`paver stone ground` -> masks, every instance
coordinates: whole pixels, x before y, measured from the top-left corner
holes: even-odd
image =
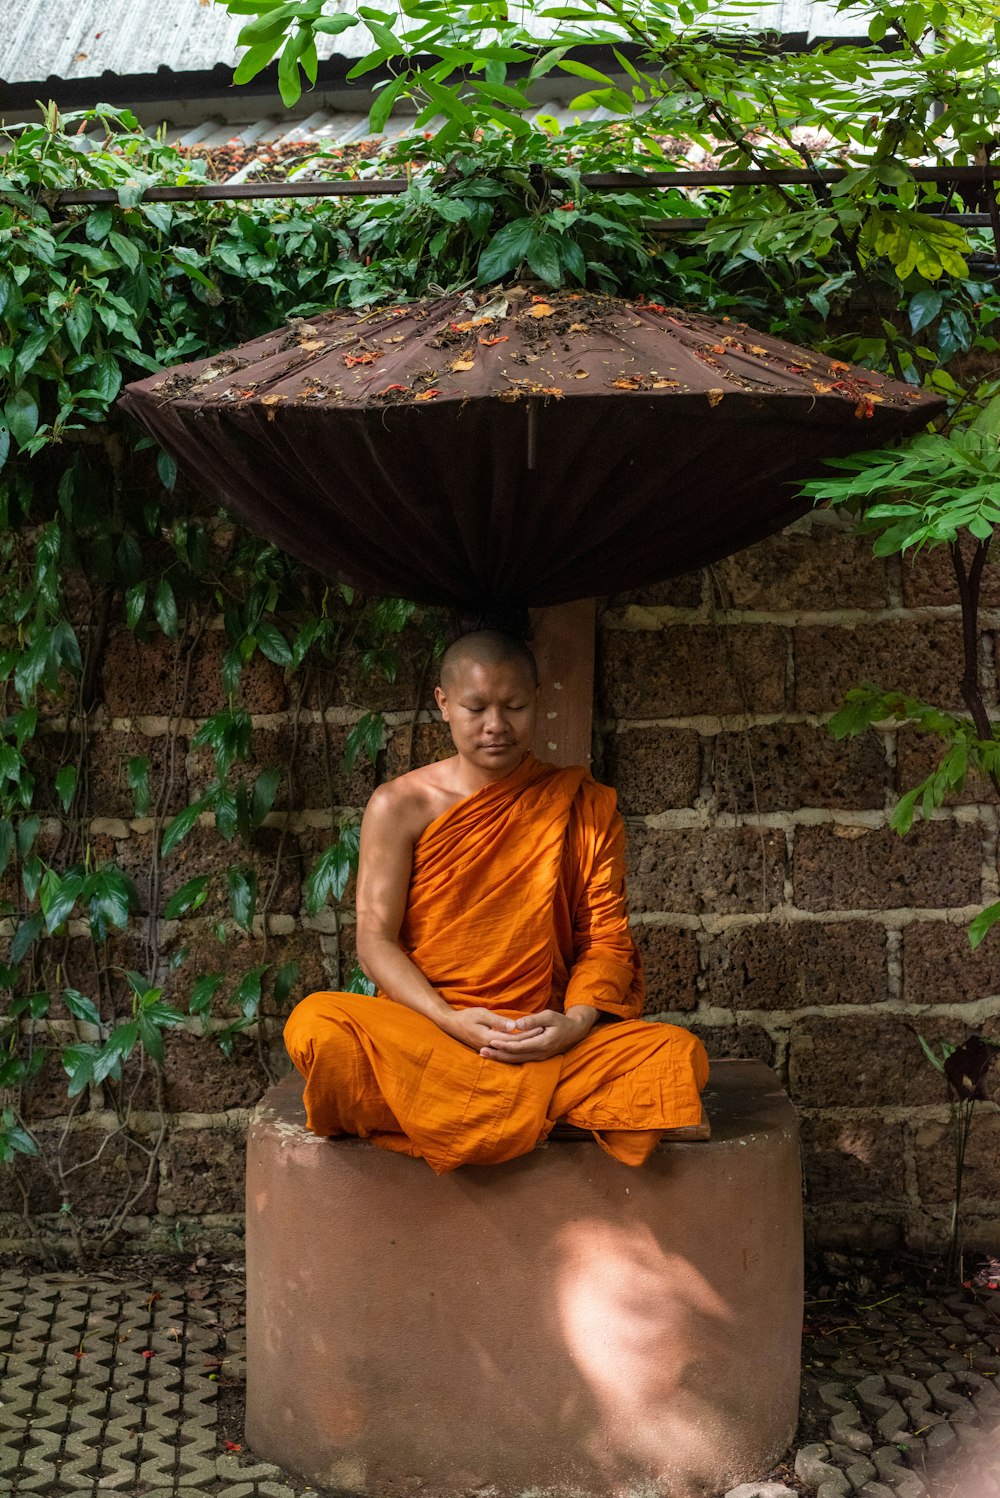
[[[250,1453],[242,1437],[244,1378],[243,1266],[198,1260],[192,1265],[127,1262],[102,1269],[53,1272],[25,1266],[0,1273],[0,1498],[300,1498],[317,1490]],[[811,1269],[805,1309],[802,1400],[796,1444],[774,1471],[732,1491],[724,1498],[849,1498],[1000,1498],[1000,1291],[944,1291],[917,1261],[897,1266],[827,1253]]]

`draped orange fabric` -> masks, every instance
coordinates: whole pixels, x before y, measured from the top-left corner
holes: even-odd
[[[480,1006],[511,1018],[583,1002],[622,1021],[600,1025],[562,1056],[515,1065],[489,1060],[445,1034],[433,1021],[385,997],[319,992],[297,1004],[284,1030],[287,1050],[306,1080],[304,1095],[309,1127],[319,1135],[357,1134],[389,1149],[423,1158],[440,1174],[465,1163],[498,1163],[530,1151],[560,1119],[592,1131],[603,1148],[630,1165],[643,1162],[666,1129],[695,1127],[701,1120],[700,1092],[708,1076],[708,1060],[700,1040],[678,1027],[639,1021],[644,993],[641,965],[628,928],[624,889],[624,830],[612,790],[596,783],[582,767],[559,769],[528,756],[514,772],[457,803],[428,826],[417,843],[400,945],[449,1004],[456,1008]]]

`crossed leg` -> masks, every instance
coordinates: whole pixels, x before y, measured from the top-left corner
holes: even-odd
[[[306,1081],[304,1096],[309,1128],[321,1135],[353,1134],[392,1150],[425,1158],[437,1172],[464,1163],[495,1163],[528,1152],[561,1120],[592,1132],[602,1148],[625,1164],[640,1165],[655,1147],[664,1130],[697,1127],[702,1120],[700,1093],[709,1071],[702,1042],[679,1027],[635,1020],[599,1026],[563,1056],[516,1066],[486,1059],[444,1034],[431,1020],[387,999],[319,991],[297,1005],[285,1028],[286,1049]]]

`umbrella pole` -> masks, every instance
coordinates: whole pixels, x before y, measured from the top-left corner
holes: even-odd
[[[589,766],[592,756],[596,599],[586,599],[568,604],[532,610],[533,648],[538,664],[541,681],[538,722],[534,750],[538,758],[560,765],[583,764]]]

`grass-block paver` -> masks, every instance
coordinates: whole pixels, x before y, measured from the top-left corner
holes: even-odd
[[[119,1280],[99,1275],[10,1273],[0,1277],[0,1494],[17,1498],[37,1493],[49,1498],[234,1498],[293,1498],[301,1489],[286,1485],[278,1468],[262,1463],[240,1466],[247,1459],[226,1449],[217,1432],[220,1388],[225,1388],[231,1362],[241,1372],[239,1351],[242,1287],[227,1301],[224,1281]]]
[[[306,1498],[322,1498],[316,1489],[246,1450],[242,1432],[244,1384],[244,1289],[241,1265],[198,1262],[188,1268],[130,1263],[120,1272],[0,1272],[0,1498]],[[725,1498],[950,1498],[1000,1498],[1000,1292],[946,1291],[909,1265],[894,1271],[829,1253],[835,1271],[820,1269],[806,1300],[802,1398],[796,1443],[776,1470],[731,1491]]]

